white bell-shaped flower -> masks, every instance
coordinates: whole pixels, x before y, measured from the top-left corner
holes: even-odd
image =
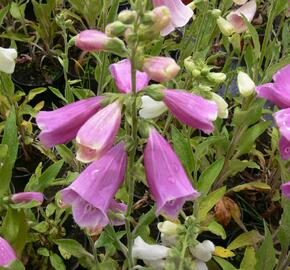
[[[0,47],[0,71],[5,72],[3,73],[11,74],[14,72],[15,66],[15,61],[17,57],[17,52],[15,49],[11,48],[4,48]]]

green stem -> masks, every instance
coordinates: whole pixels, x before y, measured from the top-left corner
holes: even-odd
[[[134,145],[130,151],[126,176],[126,181],[128,189],[129,200],[128,201],[128,206],[126,216],[126,224],[125,222],[127,235],[128,257],[128,263],[129,269],[133,269],[134,262],[132,257],[133,235],[131,230],[130,217],[133,209],[134,191],[135,186],[134,171],[134,164],[136,153],[138,141],[137,135],[138,127],[137,109],[136,104],[137,95],[136,86],[136,66],[135,59],[137,44],[134,49],[133,47],[130,59],[131,63],[131,75],[132,93],[133,99],[131,111],[132,113],[132,122],[131,137],[134,143]]]

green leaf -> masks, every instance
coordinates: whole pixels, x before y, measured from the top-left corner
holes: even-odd
[[[50,254],[48,249],[44,247],[39,248],[37,250],[37,254],[41,255],[42,256],[49,257]]]
[[[283,213],[280,221],[280,225],[277,236],[281,244],[282,248],[283,251],[288,249],[290,241],[290,200],[284,197],[283,196],[281,202],[283,209]]]
[[[63,145],[57,145],[56,148],[61,157],[66,163],[71,164],[74,160],[74,154],[72,152],[67,146]]]
[[[244,184],[236,186],[233,188],[228,190],[228,192],[232,191],[235,192],[239,192],[245,190],[269,190],[272,188],[267,184],[262,182],[254,181],[255,182],[251,182]]]
[[[50,91],[51,90],[53,94],[54,94],[66,103],[68,103],[68,101],[66,99],[58,89],[50,86],[48,87]]]
[[[25,270],[25,268],[21,261],[17,260],[13,261],[8,267],[0,267],[1,270]]]
[[[205,195],[209,192],[212,185],[215,181],[222,169],[224,164],[224,158],[220,158],[222,159],[217,160],[206,169],[204,170],[198,180],[197,186],[197,190],[203,194],[201,195]]]
[[[227,249],[232,250],[243,247],[247,246],[251,246],[257,243],[263,239],[263,237],[257,231],[253,230],[252,231],[246,232],[241,234],[231,242]]]
[[[46,91],[48,89],[44,87],[38,87],[40,88],[35,88],[29,91],[29,93],[27,97],[27,100],[30,101],[37,95],[38,95]]]
[[[0,12],[0,25],[2,25],[3,21],[6,16],[8,11],[9,11],[10,7],[10,5],[7,5],[7,6],[1,9]]]
[[[13,247],[18,257],[21,257],[21,255],[26,243],[27,233],[28,228],[27,227],[26,218],[23,210],[16,210],[9,208],[8,207],[2,226],[1,230],[4,237]]]
[[[236,268],[230,263],[226,260],[225,259],[214,256],[213,255],[214,260],[218,263],[223,270],[237,270],[237,268]],[[249,268],[248,270],[250,270]]]
[[[194,168],[194,157],[192,149],[189,140],[183,136],[183,135],[176,127],[172,126],[172,137],[174,149],[181,161],[188,174],[189,175],[190,175]]]
[[[50,262],[54,269],[59,270],[65,270],[66,268],[64,263],[61,257],[58,255],[54,253],[48,258],[50,258]]]
[[[207,227],[208,231],[209,231],[214,234],[220,236],[224,241],[226,238],[226,232],[222,225],[216,222],[217,221],[212,221]]]
[[[208,213],[223,196],[224,195],[226,191],[226,187],[224,186],[212,192],[208,195],[204,197],[202,197],[199,203],[198,208],[198,219],[201,221],[203,221]]]
[[[259,169],[260,169],[259,165],[253,161],[244,160],[234,159],[232,160],[230,160],[229,164],[229,168],[231,168],[227,171],[227,175],[233,176],[240,172],[244,171],[246,168]]]
[[[274,245],[273,246],[272,236],[266,224],[264,224],[265,234],[265,238],[262,244],[258,250],[256,254],[257,259],[256,270],[273,270],[274,267],[276,263],[275,264],[276,259]]]
[[[266,122],[261,122],[249,128],[243,135],[240,140],[240,142],[238,148],[238,152],[237,156],[241,156],[242,155],[250,152],[257,138],[268,128],[271,123],[271,121],[264,121]]]
[[[262,111],[265,101],[266,100],[261,99],[257,99],[250,108],[246,111],[242,111],[238,108],[235,110],[232,122],[234,126],[242,126],[245,128],[251,125],[256,123],[261,117],[262,115]]]
[[[255,27],[251,24],[243,14],[241,14],[245,23],[246,23],[249,32],[252,37],[254,46],[254,53],[255,59],[258,59],[260,55],[260,50],[261,50],[260,46],[260,42],[258,32],[257,32]]]
[[[64,161],[62,160],[60,160],[58,161],[46,169],[44,173],[40,176],[37,185],[34,187],[32,187],[32,190],[36,191],[43,192],[45,188],[46,188],[54,181],[63,165]]]
[[[48,222],[44,221],[43,221],[39,223],[34,226],[32,226],[32,229],[36,230],[37,232],[44,233],[48,231],[49,227],[49,226]]]
[[[255,269],[256,262],[255,249],[252,247],[247,247],[245,251],[245,253],[242,261],[240,266],[240,270],[244,270]]]
[[[19,3],[13,2],[11,3],[10,12],[13,18],[20,20],[24,20],[24,16],[25,18],[24,12],[27,2],[21,5],[17,4]]]
[[[2,140],[2,144],[6,144],[8,147],[9,153],[9,157],[11,165],[14,166],[14,164],[17,158],[18,148],[18,138],[17,129],[16,116],[16,112],[14,107],[11,107],[11,110],[8,117],[6,121],[3,138]]]

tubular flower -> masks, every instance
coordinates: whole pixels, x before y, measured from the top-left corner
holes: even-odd
[[[11,74],[14,72],[15,66],[15,61],[17,57],[17,52],[15,49],[11,48],[4,48],[0,47],[0,71],[5,72],[3,73]]]
[[[178,73],[180,69],[178,65],[175,61],[175,60],[169,57],[149,57],[151,58],[146,58],[143,65],[143,69],[148,75],[152,80],[159,82],[166,82],[174,78]]]
[[[165,102],[159,101],[157,101],[148,96],[142,96],[141,99],[142,103],[141,108],[139,112],[140,117],[144,118],[145,119],[151,119],[159,116],[167,110],[167,108],[164,103]]]
[[[218,108],[215,102],[207,100],[199,96],[180,90],[167,89],[163,91],[165,95],[163,100],[166,105],[174,116],[179,120],[184,123],[194,128],[201,129],[203,132],[208,133],[213,132],[214,128],[212,121],[216,120],[218,113]]]
[[[94,97],[82,100],[75,102],[53,111],[40,111],[36,117],[37,124],[41,130],[39,137],[42,144],[47,148],[55,146],[57,144],[62,144],[67,142],[75,138],[78,131],[85,122],[92,116],[101,108],[101,103],[104,97]]]
[[[290,181],[281,185],[282,194],[288,198],[290,199]]]
[[[147,265],[153,269],[158,270],[164,269],[165,261],[166,257],[169,255],[169,251],[170,249],[164,246],[155,244],[154,245],[148,244],[139,236],[134,240],[134,242],[132,250],[132,254],[133,258],[142,259],[146,265]]]
[[[0,266],[4,266],[2,267],[8,266],[15,260],[17,259],[15,252],[8,242],[4,239],[5,238],[0,237]]]
[[[228,105],[226,101],[219,95],[215,93],[212,93],[212,97],[211,101],[212,100],[217,104],[218,110],[218,117],[223,118],[228,118]]]
[[[228,21],[232,24],[235,30],[235,32],[240,33],[247,31],[247,26],[244,21],[242,16],[243,14],[250,23],[253,19],[257,9],[256,0],[251,0],[236,10],[229,13],[227,17],[226,17]]]
[[[164,212],[167,215],[175,218],[185,202],[185,201],[194,199],[200,195],[192,186],[180,161],[168,142],[153,128],[151,128],[144,154],[145,171],[149,188],[157,204],[157,208],[156,213]]]
[[[277,112],[273,114],[273,116],[281,134],[286,140],[290,141],[290,128],[289,130],[290,124],[290,108],[286,109],[284,109]]]
[[[171,15],[171,22],[163,29],[162,30],[160,35],[165,36],[172,32],[177,27],[182,27],[187,24],[192,17],[193,16],[193,12],[191,8],[183,4],[181,0],[153,0],[153,3],[154,7],[162,6],[166,6],[170,11]]]
[[[73,217],[77,224],[81,227],[95,228],[97,226],[106,226],[109,222],[108,213],[111,208],[114,212],[114,209],[119,208],[118,211],[123,209],[123,206],[116,207],[116,203],[113,198],[118,189],[122,183],[124,178],[126,168],[127,156],[125,150],[125,145],[123,141],[110,150],[99,160],[95,161],[87,167],[71,185],[61,191],[61,194],[63,202],[72,206]]]
[[[119,63],[111,64],[109,68],[112,76],[114,78],[116,85],[118,89],[121,93],[128,93],[132,92],[131,71],[131,63],[129,59],[124,59],[124,60],[117,62]],[[148,85],[149,81],[150,80],[148,76],[145,72],[137,71],[136,76],[136,90],[139,91],[146,87]]]
[[[14,194],[11,197],[11,201],[14,203],[24,203],[32,201],[36,201],[40,203],[38,204],[42,204],[44,199],[43,193],[39,192],[22,192]]]
[[[290,158],[290,141],[289,141],[284,137],[282,136],[279,141],[279,149],[281,157],[284,160],[289,160]]]
[[[76,158],[83,162],[90,162],[99,158],[112,147],[116,136],[120,127],[121,119],[121,106],[119,102],[115,100],[115,102],[107,106],[98,112],[87,121],[85,123],[79,130],[76,137],[76,141],[78,145],[78,149]]]
[[[257,94],[259,97],[264,98],[270,100],[282,109],[290,107],[290,65],[287,65],[274,74],[273,78],[274,82],[272,83],[268,83],[261,85],[256,88]]]
[[[91,29],[89,30],[85,30],[79,33],[76,38],[76,46],[81,49],[87,51],[101,51],[105,50],[106,46],[111,39],[111,38],[104,33],[96,30]]]

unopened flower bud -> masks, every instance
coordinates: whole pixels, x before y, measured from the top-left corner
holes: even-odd
[[[215,93],[212,93],[212,100],[217,104],[218,108],[218,117],[221,118],[228,118],[228,105],[224,99],[219,95]]]
[[[143,65],[143,69],[149,76],[152,80],[159,82],[166,82],[172,79],[176,76],[180,69],[180,68],[176,62],[172,58],[168,57],[151,57],[145,59]]]
[[[80,32],[77,36],[75,42],[77,47],[85,51],[101,51],[105,50],[106,45],[110,40],[111,38],[106,35],[105,33],[95,30],[87,30]]]
[[[216,72],[212,72],[208,74],[207,77],[209,80],[218,84],[219,84],[225,81],[226,79],[226,74],[220,72],[214,73]]]
[[[136,20],[137,16],[137,15],[136,11],[128,10],[124,10],[120,12],[118,16],[118,20],[123,23],[126,24],[130,24],[134,22]]]
[[[177,224],[169,221],[165,221],[165,222],[158,223],[158,228],[161,233],[161,239],[163,244],[167,246],[171,246],[175,244],[176,243],[176,239],[177,231],[180,225]]]
[[[207,76],[209,74],[210,70],[211,69],[207,67],[203,67],[205,68],[202,68],[201,73],[202,76]]]
[[[210,260],[215,249],[215,247],[214,245],[211,241],[207,240],[206,240],[201,243],[199,243],[190,249],[192,255],[196,258],[204,262],[206,262]]]
[[[115,22],[108,24],[105,29],[105,33],[109,36],[114,37],[114,36],[118,36],[124,33],[127,28],[127,25],[119,21],[115,21]]]
[[[127,51],[126,47],[124,43],[121,39],[117,38],[111,38],[107,43],[105,47],[105,50],[113,53],[120,56],[126,56]]]
[[[225,19],[221,17],[220,16],[217,20],[217,23],[219,28],[223,35],[227,36],[231,36],[234,32],[234,28],[232,24],[228,21]]]
[[[256,88],[255,84],[252,79],[251,79],[247,73],[240,71],[238,74],[237,79],[237,83],[239,91],[242,96],[247,97],[251,95],[255,92],[255,88]]]
[[[190,57],[187,57],[184,61],[184,65],[187,71],[191,72],[192,70],[196,68],[196,66],[193,60],[192,61],[192,57],[188,56]]]
[[[221,10],[219,9],[213,9],[213,11],[212,9],[210,13],[213,15],[214,18],[219,18],[221,14]]]
[[[246,3],[248,0],[233,0],[234,3],[238,5],[242,5]]]
[[[153,27],[154,31],[159,32],[165,28],[170,22],[171,21],[171,17],[169,9],[165,6],[160,6],[153,9],[154,19],[154,23]]]
[[[139,112],[140,117],[144,119],[150,119],[155,118],[159,116],[164,113],[167,109],[167,108],[163,101],[157,101],[149,96],[142,96],[141,99],[142,103],[141,108]],[[147,128],[147,133],[149,134],[148,130]]]
[[[198,69],[194,69],[191,71],[191,75],[192,73],[193,78],[199,77],[201,75],[201,71]]]
[[[39,192],[21,192],[19,193],[13,194],[11,197],[11,201],[14,203],[27,203],[33,201],[35,201],[39,203],[39,204],[43,204],[42,203],[44,199],[43,193]]]

